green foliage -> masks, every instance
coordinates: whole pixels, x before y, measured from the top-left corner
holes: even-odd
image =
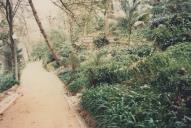
[[[130,42],[131,37],[130,37],[132,33],[133,25],[134,25],[137,20],[138,22],[139,16],[139,15],[137,11],[138,6],[140,5],[140,1],[138,0],[131,0],[133,1],[126,0],[122,0],[121,3],[122,8],[126,15],[125,19],[127,20],[121,20],[123,21],[122,23],[123,27],[125,27],[125,24],[123,22],[128,21],[126,26],[128,27],[124,29],[127,29],[129,36],[129,44]]]
[[[111,104],[118,100],[122,95],[122,92],[117,87],[104,85],[105,86],[100,86],[99,88],[91,89],[84,92],[81,98],[81,105],[95,117],[100,114],[101,115],[102,113],[104,117],[105,110],[109,107],[110,103]],[[101,119],[101,116],[100,117]]]
[[[109,41],[104,34],[102,34],[100,35],[94,39],[93,43],[94,43],[97,48],[100,48],[104,46],[109,44]]]
[[[0,92],[2,92],[12,87],[13,86],[17,83],[19,82],[15,81],[14,76],[13,74],[0,74]]]
[[[51,43],[52,41],[54,45],[58,45],[66,41],[64,34],[63,36],[63,31],[59,30],[52,30],[50,33],[50,37]],[[57,46],[56,46],[57,48],[59,47]]]
[[[137,55],[139,57],[146,57],[150,55],[151,55],[152,51],[153,53],[153,48],[152,47],[147,45],[145,45],[135,48],[129,50],[129,54]]]
[[[118,58],[116,57],[112,62],[111,60],[100,65],[92,66],[87,66],[85,70],[85,74],[87,78],[88,81],[87,86],[90,87],[94,87],[99,86],[99,85],[104,83],[109,84],[119,83],[125,80],[129,79],[128,72],[128,66],[132,63],[138,60],[136,58],[132,56],[123,56],[122,58]]]
[[[8,36],[9,36],[7,31],[2,31],[0,34],[0,41],[1,39],[4,43],[8,41]],[[1,20],[0,25],[1,29],[4,30],[5,30],[5,29],[7,26],[7,22],[5,20]]]
[[[65,68],[63,72],[59,74],[59,77],[67,86],[70,82],[71,84],[73,74],[72,70],[68,68]]]
[[[90,66],[96,66],[104,64],[107,60],[105,57],[106,52],[104,51],[98,51],[100,52],[95,52],[91,54],[87,57],[88,59],[83,63],[82,67],[85,68],[89,67]]]
[[[92,80],[97,80],[99,85],[84,92],[83,93],[81,101],[82,106],[91,113],[96,120],[98,128],[105,128],[116,127],[121,128],[125,127],[142,128],[172,128],[185,128],[190,127],[190,95],[189,91],[191,90],[191,63],[191,45],[189,43],[177,45],[169,48],[164,52],[162,53],[155,53],[151,56],[149,56],[136,62],[125,70],[122,69],[123,72],[126,71],[125,77],[122,81],[124,82],[115,81],[118,76],[120,76],[120,72],[113,72],[106,70],[104,66],[98,70],[94,70],[93,73],[101,75],[94,75]],[[119,83],[121,85],[112,85]],[[118,67],[122,68],[122,64]],[[107,77],[111,75],[115,77]],[[101,71],[98,74],[97,71]],[[95,83],[91,83],[92,85]]]
[[[111,59],[107,59],[106,52],[104,49],[100,50],[100,52],[96,53],[95,56],[91,57],[93,56],[90,57],[91,59],[86,60],[78,69],[72,72],[72,70],[65,70],[60,76],[60,77],[67,85],[70,91],[71,90],[75,90],[75,86],[76,88],[80,88],[82,85],[87,87],[88,88],[99,86],[104,83],[107,84],[112,84],[121,82],[125,80],[129,79],[128,72],[128,66],[135,62],[139,60],[139,58],[133,55],[128,55],[120,56],[121,52],[120,55],[116,50],[115,56],[111,57],[113,58],[112,62]],[[72,89],[69,88],[71,87]]]
[[[105,47],[101,49],[92,56],[92,54],[86,61],[82,63],[80,68],[83,69],[84,73],[85,77],[86,75],[87,80],[85,84],[88,88],[94,87],[98,86],[103,83],[111,84],[121,82],[127,79],[128,79],[127,71],[128,67],[129,66],[133,63],[139,60],[139,57],[136,55],[131,55],[127,52],[126,51],[127,54],[124,53],[124,50],[114,49],[110,49],[110,50],[106,47]]]
[[[52,33],[51,39],[53,43],[53,48],[60,57],[60,60],[64,66],[68,66],[70,62],[69,61],[69,56],[70,54],[73,50],[72,44],[66,41],[65,41],[64,37],[61,37],[63,36],[57,34],[57,31],[56,33]],[[32,58],[32,60],[43,60],[43,63],[46,65],[53,62],[54,61],[55,61],[53,57],[46,44],[44,43],[40,43],[36,45],[34,45],[33,50],[31,54]],[[57,65],[53,65],[56,67],[57,67]],[[64,41],[66,42],[61,42]]]
[[[87,73],[86,73],[89,83],[88,85],[91,87],[96,87],[96,86],[101,84],[102,83],[107,83],[111,84],[114,83],[119,82],[120,78],[121,79],[117,71],[119,71],[112,65],[102,65],[104,66],[100,66],[87,69]]]
[[[79,76],[77,77],[69,84],[68,83],[68,88],[70,92],[75,93],[77,93],[86,86],[84,84],[88,83],[86,81],[86,79],[84,75],[85,74],[79,73],[75,76]]]
[[[126,127],[139,128],[162,128],[166,127],[167,128],[172,127],[181,128],[185,128],[189,127],[189,120],[185,119],[184,115],[189,116],[190,113],[188,108],[183,104],[180,109],[176,111],[174,104],[173,100],[174,100],[173,94],[171,94],[164,92],[160,92],[149,87],[144,86],[138,87],[133,86],[125,89],[121,86],[106,86],[106,85],[95,89],[91,89],[83,93],[81,103],[83,107],[87,110],[94,116],[97,121],[97,128],[108,128],[113,127],[122,128]]]
[[[189,33],[190,33],[191,29],[191,16],[190,18],[191,9],[190,11],[191,5],[191,1],[189,0],[168,0],[165,2],[160,2],[160,4],[155,5],[153,9],[153,21],[151,27],[150,34],[149,38],[150,38],[155,41],[156,46],[157,46],[163,50],[172,45],[174,45],[178,43],[182,43],[186,42],[191,41],[191,37]]]
[[[32,58],[32,60],[43,60],[44,63],[47,64],[53,61],[54,60],[52,55],[49,51],[47,46],[45,45],[47,44],[41,43],[40,44],[34,45],[33,50],[31,54]]]
[[[104,20],[102,18],[98,18],[97,21],[97,27],[95,29],[98,31],[102,31],[104,27]]]
[[[69,56],[69,63],[71,66],[73,71],[75,71],[78,67],[79,69],[80,63],[80,61],[78,57],[75,53],[71,52]]]
[[[45,68],[49,71],[55,70],[59,68],[60,65],[55,61],[49,63],[48,64],[44,63]]]
[[[61,55],[61,60],[64,65],[67,66],[69,64],[69,60],[68,59],[70,55],[70,54],[73,50],[72,45],[70,43],[66,42],[65,42],[61,44],[63,46],[59,47],[62,49],[58,50],[59,52],[60,57]]]
[[[148,46],[144,46],[144,47],[139,48],[141,49],[136,50],[137,55],[140,57],[145,57],[151,55],[151,54],[153,50],[152,48]]]
[[[124,18],[120,18],[118,21],[118,27],[120,30],[122,34],[126,35],[128,32],[128,28],[127,30],[128,26],[128,19]]]
[[[190,58],[191,51],[190,50],[191,45],[189,44],[185,45],[177,45],[177,47],[173,47],[167,50],[166,52],[162,53],[157,53],[150,57],[149,57],[146,59],[137,63],[136,67],[134,67],[130,70],[129,71],[130,75],[135,78],[139,78],[140,79],[135,81],[147,82],[157,78],[157,75],[161,73],[159,72],[165,72],[169,71],[168,74],[170,76],[176,76],[176,71],[181,70],[179,69],[185,68],[188,73],[190,73],[191,66],[190,63],[191,59]],[[166,77],[168,77],[167,75]],[[160,82],[159,83],[160,85]]]
[[[53,47],[54,49],[60,57],[60,60],[64,66],[68,66],[70,63],[69,57],[71,52],[73,52],[73,50],[74,50],[72,45],[71,42],[69,42],[66,40],[64,35],[63,35],[61,30],[59,31],[60,30],[56,31],[58,30],[55,30],[51,31],[51,36],[50,38],[52,43],[53,41]]]
[[[69,91],[75,94],[76,93],[80,91],[80,90],[84,88],[84,87],[87,82],[87,80],[85,76],[83,71],[78,70],[74,71],[70,69],[65,69],[63,73],[59,74],[59,78],[65,83]]]

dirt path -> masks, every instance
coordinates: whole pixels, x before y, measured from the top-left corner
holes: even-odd
[[[78,119],[76,116],[75,112],[71,109],[70,108],[67,101],[66,102],[65,93],[66,92],[63,88],[63,85],[59,79],[52,73],[50,73],[44,70],[40,62],[36,62],[34,63],[28,64],[23,73],[21,81],[22,81],[21,91],[23,94],[23,96],[17,100],[15,104],[8,109],[3,116],[2,120],[0,122],[0,128],[85,128],[85,125],[81,126]]]

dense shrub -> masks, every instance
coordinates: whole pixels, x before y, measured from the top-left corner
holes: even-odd
[[[67,85],[71,82],[72,78],[73,74],[72,76],[73,73],[71,69],[67,68],[65,68],[63,72],[59,74],[59,78],[63,81],[65,81],[63,82]]]
[[[98,32],[99,31],[103,30],[104,26],[104,22],[103,18],[98,18],[97,20],[97,24],[95,28]]]
[[[174,127],[179,128],[185,128],[189,127],[189,120],[184,117],[187,116],[191,116],[189,110],[184,104],[177,110],[174,103],[174,94],[170,94],[165,92],[162,93],[149,87],[145,88],[135,87],[129,87],[128,91],[123,88],[119,88],[119,86],[101,86],[101,87],[94,89],[89,90],[83,93],[81,104],[87,110],[94,116],[97,121],[97,127],[102,128],[108,128],[113,127],[122,128],[126,127],[139,128],[168,128]]]
[[[87,111],[91,112],[92,115],[96,117],[97,116],[105,113],[106,109],[116,101],[120,99],[121,96],[122,98],[122,93],[117,87],[111,86],[107,86],[107,84],[103,86],[102,86],[92,89],[88,90],[84,92],[81,98],[81,104]],[[101,116],[100,117],[101,119]]]
[[[33,50],[31,54],[32,60],[43,60],[43,63],[46,64],[50,63],[50,62],[54,61],[54,59],[52,55],[49,51],[47,46],[45,45],[47,44],[41,43],[33,46]]]
[[[139,60],[139,57],[135,55],[125,54],[124,55],[121,51],[115,50],[116,51],[109,50],[105,50],[107,49],[103,48],[99,50],[99,52],[92,56],[90,56],[88,60],[87,60],[82,64],[81,65],[81,70],[82,68],[87,79],[86,84],[88,88],[99,86],[99,85],[104,83],[111,84],[118,83],[128,79],[127,70],[130,65],[135,62]]]
[[[55,46],[55,44],[58,45],[64,43],[62,42],[66,42],[66,39],[63,33],[65,31],[61,30],[52,30],[50,33],[50,37],[51,43],[52,41],[54,45],[56,48],[60,48],[57,46]]]
[[[154,40],[156,45],[163,50],[172,45],[179,43],[183,43],[187,41],[191,41],[191,37],[189,33],[190,33],[191,29],[191,20],[190,11],[191,13],[190,6],[191,8],[190,0],[177,0],[179,1],[171,0],[164,1],[166,2],[161,1],[160,4],[156,4],[153,8],[153,17],[151,25],[150,38]]]
[[[85,87],[85,85],[87,82],[87,80],[85,76],[83,71],[79,71],[79,70],[74,71],[70,69],[65,69],[64,72],[59,75],[59,77],[66,85],[69,91],[75,94],[76,93],[78,92]]]
[[[121,67],[120,66],[120,65],[113,64],[111,63],[112,64],[107,64],[99,66],[87,68],[86,71],[86,76],[88,80],[87,86],[90,87],[95,87],[100,85],[101,84],[105,83],[112,84],[116,83],[121,82],[125,79],[126,79],[127,75],[127,68],[125,66]]]
[[[80,61],[78,56],[76,56],[78,55],[73,52],[71,52],[69,56],[69,65],[73,68],[71,69],[75,71],[77,68],[81,67],[80,66]]]
[[[79,90],[82,86],[86,86],[88,88],[99,86],[105,83],[106,84],[110,84],[119,83],[129,79],[128,72],[128,67],[134,62],[138,61],[138,58],[135,56],[131,55],[127,55],[121,56],[117,54],[112,59],[108,59],[108,61],[104,55],[104,52],[102,55],[102,51],[97,55],[96,53],[96,57],[90,57],[92,58],[86,61],[89,61],[81,65],[77,70],[73,71],[71,69],[67,69],[61,74],[60,75],[61,80],[63,80],[67,85],[70,91],[71,90]],[[101,59],[104,58],[104,61]],[[72,89],[69,88],[71,87]]]
[[[128,26],[128,20],[125,18],[120,18],[118,24],[118,28],[120,29],[120,33],[125,35],[126,37],[128,33],[128,28],[127,30]]]
[[[153,49],[151,47],[147,46],[143,46],[143,47],[138,48],[135,53],[140,57],[145,57],[151,55]]]
[[[70,92],[75,93],[79,92],[80,90],[84,88],[86,83],[87,83],[86,79],[83,74],[81,74],[79,75],[78,73],[78,77],[73,80],[69,85],[68,83],[68,88]]]
[[[99,36],[95,38],[93,42],[97,48],[100,48],[104,46],[109,44],[109,40],[107,38],[104,34],[100,34]]]
[[[157,78],[157,76],[161,73],[159,72],[164,72],[168,73],[169,76],[176,76],[176,73],[184,67],[187,73],[188,71],[189,75],[191,71],[191,67],[190,63],[191,61],[190,57],[191,51],[190,49],[191,45],[188,43],[187,45],[185,44],[175,46],[167,50],[166,52],[162,53],[157,53],[150,57],[142,61],[138,62],[136,66],[129,70],[129,75],[133,78],[137,79],[138,77],[141,82],[147,82]]]
[[[126,54],[116,54],[113,58],[116,64],[120,65],[124,65],[128,67],[129,66],[136,62],[136,61],[140,60],[140,56],[139,58],[138,56],[134,54],[128,54],[130,53]]]
[[[81,67],[85,69],[86,68],[88,67],[101,65],[106,63],[111,60],[109,59],[108,59],[106,55],[106,51],[104,49],[103,52],[101,48],[100,51],[91,53],[92,54],[89,54],[86,61],[83,62],[85,63],[82,63]]]
[[[150,55],[151,55],[152,51],[153,53],[153,48],[152,47],[147,45],[142,45],[144,46],[140,46],[136,48],[134,48],[129,50],[129,54],[137,55],[139,57],[146,57]]]
[[[146,45],[141,45],[143,46],[138,46],[133,48],[125,47],[119,49],[115,49],[111,51],[110,52],[110,53],[116,61],[120,61],[121,62],[129,60],[133,60],[129,62],[131,63],[130,64],[146,57],[151,56],[154,51],[154,48],[152,46]]]
[[[57,54],[59,57],[61,65],[68,66],[70,62],[69,61],[69,56],[72,51],[74,51],[74,49],[71,43],[66,40],[64,35],[63,34],[61,30],[55,31],[57,30],[52,30],[50,33],[50,39],[52,43],[53,44],[51,44],[54,50]],[[33,60],[43,60],[43,63],[46,65],[55,61],[51,53],[46,44],[46,43],[43,42],[36,45],[34,45],[33,50],[31,55]],[[58,66],[53,63],[53,66],[56,67]]]
[[[81,101],[82,106],[91,113],[97,122],[97,127],[102,128],[118,127],[119,128],[127,127],[138,128],[186,128],[191,127],[190,117],[191,115],[190,110],[191,106],[190,102],[191,82],[191,46],[188,42],[187,44],[182,44],[171,47],[162,53],[156,53],[142,60],[138,61],[131,66],[127,70],[125,82],[119,85],[115,85],[101,84],[101,85],[86,91],[83,93]],[[97,80],[103,80],[103,78],[108,78],[104,76],[92,78],[100,78]]]
[[[18,82],[16,80],[15,82],[14,76],[11,74],[0,74],[0,92],[2,92],[10,88]]]

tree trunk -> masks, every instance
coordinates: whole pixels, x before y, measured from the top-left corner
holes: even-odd
[[[13,19],[14,17],[13,14],[14,16],[13,11],[12,4],[10,0],[6,0],[6,9],[5,7],[6,13],[6,18],[8,23],[9,29],[9,34],[10,44],[12,60],[12,71],[14,74],[16,80],[19,81],[19,75],[18,62],[17,53],[17,49],[16,44],[13,38]]]
[[[129,19],[128,24],[128,31],[129,37],[128,42],[130,46],[131,44],[131,37],[133,24],[132,22],[132,18],[133,16],[131,12],[129,12],[129,14],[128,21]]]
[[[108,14],[108,10],[105,11],[104,20],[104,32],[107,37],[109,34],[109,25]]]
[[[16,42],[14,40],[14,61],[15,67],[14,65],[15,71],[15,77],[16,81],[19,81],[19,68],[18,59],[17,46]]]
[[[86,19],[84,25],[83,35],[84,37],[87,36],[87,24]]]
[[[69,16],[69,40],[72,45],[73,43],[73,22],[71,18]]]
[[[9,26],[9,36],[11,44],[11,48],[12,60],[12,72],[14,73],[15,77],[16,80],[19,81],[19,75],[18,64],[18,60],[17,55],[18,57],[17,52],[17,48],[16,43],[13,38],[13,27],[10,23]]]
[[[39,17],[35,8],[32,0],[28,0],[29,3],[33,13],[33,15],[37,23],[41,33],[43,36],[46,43],[48,47],[50,52],[52,53],[53,57],[58,64],[59,64],[59,60],[51,45],[50,44],[49,39],[48,41],[48,37],[43,27]]]
[[[128,44],[130,47],[131,43],[131,34],[129,34],[128,40]]]
[[[84,13],[85,17],[84,15],[84,22],[83,35],[84,37],[87,36],[87,32],[88,24],[88,16],[86,10]]]
[[[106,4],[105,7],[104,21],[104,32],[106,36],[106,38],[109,34],[109,14],[111,9],[111,5],[110,0],[107,0],[105,4]]]

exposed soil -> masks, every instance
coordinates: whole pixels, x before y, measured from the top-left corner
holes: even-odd
[[[79,117],[77,112],[72,107],[69,102],[67,98],[66,91],[63,87],[62,83],[57,77],[54,73],[51,73],[44,70],[42,64],[39,62],[35,62],[27,65],[22,75],[21,82],[21,87],[20,92],[24,95],[21,97],[2,115],[0,122],[0,128],[86,128],[86,126],[82,119]]]

